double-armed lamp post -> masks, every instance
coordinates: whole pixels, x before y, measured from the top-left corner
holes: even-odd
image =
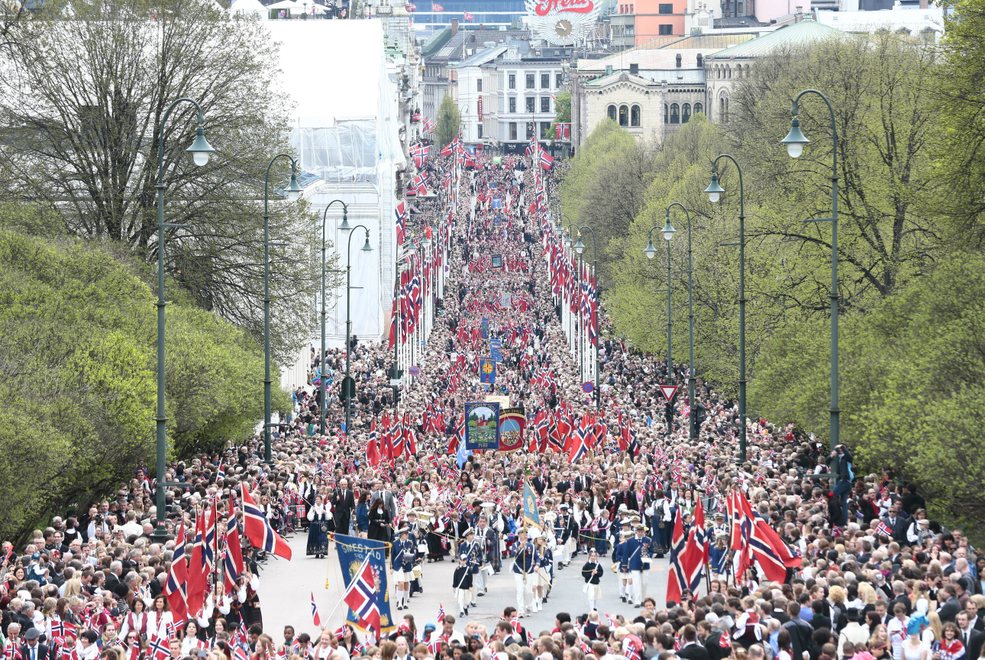
[[[165,526],[166,512],[166,496],[167,422],[165,406],[165,333],[166,329],[165,264],[166,229],[181,226],[165,223],[165,185],[164,169],[165,153],[164,149],[166,129],[170,115],[179,104],[188,103],[195,108],[197,115],[196,137],[186,151],[192,155],[194,164],[199,167],[206,165],[214,149],[205,138],[204,131],[205,116],[199,104],[191,98],[179,98],[168,107],[162,116],[158,141],[158,170],[156,179],[157,233],[158,280],[157,323],[157,384],[156,429],[156,526],[151,538],[161,543],[169,537]]]

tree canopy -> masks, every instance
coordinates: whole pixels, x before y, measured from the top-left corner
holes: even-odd
[[[22,534],[47,512],[87,503],[132,476],[134,468],[153,465],[156,356],[155,294],[138,275],[139,263],[132,267],[114,256],[108,249],[78,239],[29,236],[9,226],[45,226],[46,219],[28,207],[5,205],[0,206],[0,493],[5,509],[0,535]],[[218,448],[249,436],[262,413],[262,354],[255,340],[245,332],[180,296],[168,308],[167,361],[167,398],[172,457]],[[275,409],[289,410],[286,393],[276,390]]]

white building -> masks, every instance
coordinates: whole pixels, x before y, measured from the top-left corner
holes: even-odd
[[[381,339],[388,330],[395,275],[395,233],[394,208],[398,197],[397,174],[407,166],[399,137],[405,123],[399,90],[388,71],[382,22],[378,20],[352,20],[344,21],[270,21],[265,24],[280,45],[280,64],[284,91],[294,105],[290,140],[303,170],[322,179],[305,191],[320,219],[329,202],[338,198],[347,204],[349,225],[365,225],[370,233],[371,253],[361,252],[362,235],[353,236],[351,274],[353,301],[351,306],[352,334],[369,339]],[[327,292],[327,332],[330,347],[342,345],[345,335],[345,283]],[[327,214],[327,238],[331,245],[329,250],[339,255],[339,265],[344,268],[347,262],[346,248],[349,233],[338,229],[341,218],[341,205],[335,204]],[[346,63],[342,66],[311,67],[311,62]],[[311,229],[321,241],[321,222]],[[313,338],[320,334],[313,328]]]
[[[566,61],[571,51],[561,48],[549,48],[524,50],[526,42],[501,45],[490,45],[452,68],[451,88],[462,117],[462,134],[465,142],[501,145],[508,150],[515,150],[524,145],[535,135],[545,140],[554,138],[551,130],[557,113],[556,96],[559,91],[564,91],[562,63]]]

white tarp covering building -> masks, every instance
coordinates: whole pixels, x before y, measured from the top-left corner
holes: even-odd
[[[348,221],[351,226],[362,224],[368,228],[373,252],[362,252],[363,230],[352,237],[351,306],[352,333],[361,339],[379,340],[389,332],[387,324],[393,296],[395,272],[395,236],[396,172],[406,166],[399,135],[400,125],[398,89],[388,75],[382,22],[370,20],[325,21],[267,21],[265,25],[280,45],[280,65],[283,75],[283,88],[294,105],[290,141],[304,171],[318,176],[322,180],[307,190],[305,195],[319,215],[319,224],[314,230],[320,241],[323,212],[330,202],[337,199],[348,204]],[[346,335],[345,283],[327,291],[326,335],[328,347],[343,345]],[[331,243],[329,254],[337,250],[340,268],[346,268],[348,232],[337,229],[342,220],[342,205],[334,204],[328,212],[326,237]],[[284,385],[298,384],[297,377],[284,373]],[[317,346],[321,327],[312,328],[313,346]]]

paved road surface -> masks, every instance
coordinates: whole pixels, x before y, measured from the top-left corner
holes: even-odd
[[[328,559],[319,560],[305,556],[306,534],[296,533],[289,540],[295,557],[289,562],[275,558],[269,559],[261,570],[259,592],[265,629],[280,644],[284,624],[294,624],[298,633],[306,631],[314,637],[315,630],[310,613],[310,595],[313,591],[323,623],[334,629],[342,623],[346,612],[344,603],[332,612],[341,599],[343,588],[342,577],[333,545]],[[542,611],[525,617],[524,625],[534,633],[553,627],[555,612],[566,611],[574,615],[585,612],[588,607],[579,568],[586,558],[579,554],[568,568],[556,572],[555,584]],[[457,615],[457,608],[451,587],[453,564],[447,561],[424,565],[424,592],[411,598],[409,610],[401,612],[392,611],[396,620],[404,613],[413,613],[419,631],[423,630],[424,623],[434,622],[440,602],[447,613]],[[491,629],[499,619],[505,606],[515,605],[514,582],[510,570],[512,559],[503,562],[503,571],[489,579],[489,592],[486,596],[477,598],[477,607],[471,609],[467,619],[479,622]],[[608,570],[610,562],[602,561],[607,571],[603,578],[603,593],[599,608],[602,613],[621,614],[630,619],[636,615],[635,609],[619,600],[616,579]],[[667,559],[660,559],[646,576],[646,594],[662,603],[666,591]],[[462,621],[456,628],[465,628]]]

